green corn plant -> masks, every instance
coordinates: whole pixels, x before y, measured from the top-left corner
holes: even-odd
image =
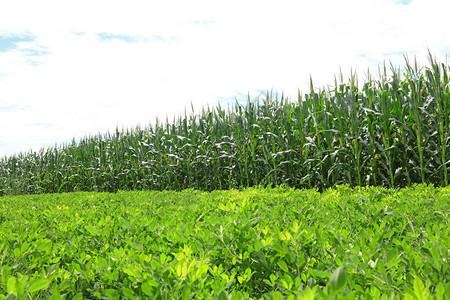
[[[450,90],[449,67],[443,64],[439,65],[429,51],[429,59],[431,67],[425,71],[426,77],[426,88],[430,96],[436,103],[436,113],[438,120],[439,128],[438,126],[440,147],[439,146],[441,163],[439,167],[442,170],[443,184],[445,186],[449,185],[448,175],[447,156],[449,145],[448,147],[450,121]]]
[[[419,67],[416,59],[413,66],[405,55],[407,74],[407,80],[409,88],[409,93],[408,97],[409,99],[410,109],[413,115],[414,119],[414,123],[412,127],[414,134],[415,132],[418,153],[419,155],[419,163],[420,179],[423,184],[425,181],[425,167],[424,162],[423,139],[422,135],[423,131],[423,118],[420,110],[423,104],[422,94],[424,90],[423,82],[423,78],[420,77],[420,72]]]
[[[408,156],[405,145],[409,144],[406,138],[405,128],[411,128],[407,125],[409,112],[406,99],[402,92],[405,81],[402,82],[400,71],[395,69],[391,63],[391,78],[389,81],[389,86],[391,98],[389,125],[390,123],[390,134],[389,132],[390,139],[389,143],[391,148],[390,153],[392,157],[392,162],[393,180],[398,184],[403,186],[405,181],[407,186],[411,184],[408,160]]]
[[[365,183],[370,184],[377,185],[377,157],[378,157],[375,139],[376,139],[376,128],[378,121],[377,114],[378,114],[375,110],[375,99],[376,91],[375,82],[371,78],[368,72],[368,81],[364,84],[361,95],[360,95],[363,102],[363,112],[366,118],[365,122],[364,135],[364,139],[367,146],[368,144],[368,154],[365,160],[365,162],[369,164],[368,167],[370,174],[367,179]]]
[[[332,115],[332,126],[326,130],[328,137],[327,142],[329,151],[332,152],[332,157],[336,159],[332,163],[333,178],[332,181],[334,185],[342,183],[342,181],[338,179],[343,173],[347,176],[345,182],[352,184],[362,185],[362,172],[361,149],[359,133],[361,130],[361,126],[359,102],[357,88],[357,79],[355,74],[352,74],[349,84],[343,83],[343,76],[341,72],[339,85],[335,77],[335,88],[332,95],[329,99],[329,108],[327,108],[325,118]],[[331,132],[336,136],[331,140]],[[353,175],[356,170],[356,177]]]
[[[379,139],[380,139],[383,146],[383,155],[387,163],[387,167],[389,179],[389,186],[394,188],[394,163],[393,159],[394,157],[393,153],[395,149],[392,146],[392,133],[391,116],[393,113],[393,108],[395,100],[391,96],[392,87],[387,81],[386,65],[384,65],[383,71],[380,82],[380,86],[377,92],[377,95],[379,107],[380,130],[381,130]]]

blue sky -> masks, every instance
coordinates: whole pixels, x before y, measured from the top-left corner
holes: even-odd
[[[241,1],[196,1],[142,1],[88,0],[72,1],[30,1],[0,1],[0,157],[68,142],[72,139],[125,127],[144,126],[158,119],[165,120],[191,110],[191,103],[196,111],[201,111],[202,106],[232,103],[236,99],[246,101],[246,94],[257,98],[262,91],[273,90],[295,100],[299,89],[304,92],[308,91],[310,75],[318,88],[333,83],[335,75],[342,69],[345,78],[352,69],[357,71],[362,82],[368,68],[376,75],[378,65],[390,60],[396,65],[403,65],[403,55],[416,56],[421,65],[426,65],[428,48],[442,63],[450,53],[450,27],[446,22],[450,4],[449,0],[393,0]]]

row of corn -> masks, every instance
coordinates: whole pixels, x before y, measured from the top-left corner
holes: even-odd
[[[86,137],[80,141],[35,152],[21,153],[0,159],[0,194],[17,194],[83,191],[109,191],[143,189],[160,190],[177,190],[189,188],[208,190],[248,187],[257,185],[272,186],[284,185],[297,188],[316,188],[320,190],[340,184],[397,187],[409,186],[415,183],[425,183],[446,187],[449,183],[450,151],[450,71],[448,65],[436,62],[430,54],[430,67],[422,68],[407,59],[402,72],[391,66],[389,74],[384,65],[377,79],[369,77],[361,87],[353,74],[348,82],[336,80],[333,90],[315,90],[311,82],[311,93],[303,95],[299,94],[297,102],[275,97],[269,92],[263,101],[248,101],[246,105],[236,104],[230,108],[203,109],[201,113],[181,116],[176,120],[151,126]]]

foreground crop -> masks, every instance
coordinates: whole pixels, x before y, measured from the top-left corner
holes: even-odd
[[[313,190],[267,189],[249,189],[242,191],[217,191],[210,193],[191,190],[172,192],[77,193],[6,197],[0,197],[0,250],[1,258],[0,281],[0,298],[50,299],[133,299],[153,297],[158,299],[189,298],[256,298],[281,299],[281,295],[316,299],[355,298],[378,299],[383,296],[411,299],[442,299],[449,296],[449,224],[448,220],[450,188],[436,188],[420,185],[395,191],[378,188],[351,189],[344,185],[320,194]]]
[[[317,188],[321,190],[337,185],[363,186],[371,185],[395,188],[421,183],[443,186],[449,185],[448,170],[450,163],[450,71],[448,65],[438,63],[430,56],[431,67],[423,69],[407,61],[404,75],[394,69],[389,78],[385,68],[379,79],[366,81],[360,89],[354,76],[348,83],[336,82],[333,91],[311,89],[309,94],[299,96],[297,101],[276,100],[269,93],[266,100],[260,103],[249,102],[245,107],[239,104],[228,110],[220,108],[204,110],[201,114],[184,115],[172,123],[158,123],[151,127],[83,138],[80,142],[29,153],[24,153],[0,159],[0,195],[85,191],[150,190],[178,190],[193,188],[207,191],[258,186],[277,186],[282,184],[296,188]]]

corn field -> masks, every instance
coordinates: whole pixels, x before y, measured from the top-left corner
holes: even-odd
[[[412,63],[405,57],[405,65],[403,73],[391,66],[389,71],[383,66],[377,79],[368,78],[360,89],[355,74],[346,82],[336,80],[333,90],[315,90],[312,83],[310,94],[299,94],[297,102],[268,93],[263,101],[248,101],[246,105],[236,103],[232,108],[224,109],[220,107],[204,109],[201,113],[181,116],[171,123],[158,122],[151,126],[86,137],[80,141],[35,152],[21,153],[0,159],[0,195],[87,191],[152,190],[178,190],[190,188],[208,190],[284,185],[297,188],[316,188],[320,190],[337,185],[403,187],[419,183],[447,186],[449,182],[450,148],[450,95],[449,66],[438,62],[429,54],[430,66],[422,69],[416,61]]]

